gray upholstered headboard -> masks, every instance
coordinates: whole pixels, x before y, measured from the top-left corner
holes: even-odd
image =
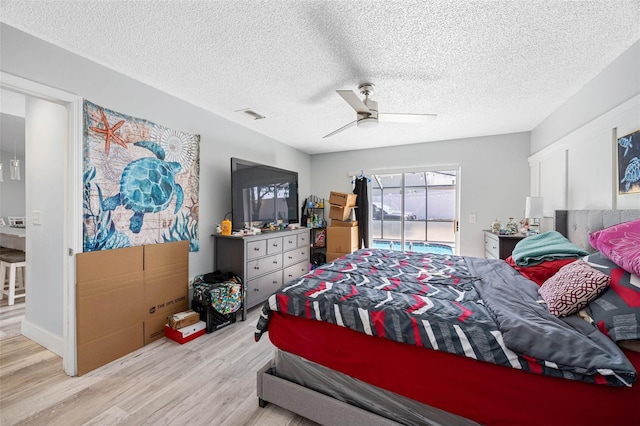
[[[589,244],[589,233],[617,224],[640,218],[640,209],[631,209],[629,210],[556,210],[554,220],[554,229],[567,237],[573,243],[577,246],[590,252],[594,251],[593,247]]]

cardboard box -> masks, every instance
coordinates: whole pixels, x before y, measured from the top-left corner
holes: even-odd
[[[329,262],[330,262],[343,256],[349,253],[331,252],[326,252],[326,261]]]
[[[196,323],[176,330],[171,328],[168,324],[165,324],[164,331],[166,337],[177,342],[178,343],[183,344],[196,338],[206,333],[206,323],[203,321],[198,321]]]
[[[331,191],[330,194],[329,203],[334,205],[343,207],[348,206],[355,206],[356,202],[357,194],[353,194],[337,192]]]
[[[144,296],[143,273],[143,246],[81,253],[76,255],[76,318],[77,364],[78,374],[82,375],[144,346],[143,331],[143,308]]]
[[[192,325],[200,321],[199,314],[192,310],[184,311],[169,315],[167,323],[168,323],[169,327],[175,330]]]
[[[358,249],[358,227],[337,227],[331,226],[327,228],[327,239],[326,243],[327,247],[327,252],[350,253]]]
[[[353,207],[350,206],[346,207],[339,206],[331,204],[329,212],[329,218],[342,221],[345,221],[350,218]]]
[[[164,326],[169,315],[188,310],[188,265],[189,245],[188,241],[175,242],[149,245],[144,246],[144,270],[143,274],[144,282],[144,341],[145,345],[164,336]]]
[[[188,310],[188,263],[189,245],[188,241],[174,242],[76,254],[76,318],[77,360],[78,375],[82,375],[164,336],[164,326],[170,314]]]
[[[348,227],[357,227],[358,225],[358,221],[356,220],[346,221],[342,221],[335,219],[337,220],[332,220],[331,225],[331,226]]]

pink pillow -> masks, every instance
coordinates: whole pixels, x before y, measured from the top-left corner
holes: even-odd
[[[612,226],[602,230],[594,232],[589,235],[590,244],[597,250],[601,252],[612,261],[628,272],[633,274],[640,275],[640,219],[635,220]]]
[[[609,276],[595,269],[582,260],[578,260],[563,267],[552,277],[547,280],[539,289],[539,293],[546,303],[550,313],[558,317],[571,315],[583,308],[609,286],[611,279]]]

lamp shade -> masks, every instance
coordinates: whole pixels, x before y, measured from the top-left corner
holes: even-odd
[[[543,197],[526,197],[525,212],[525,218],[540,218],[544,217],[543,210]]]

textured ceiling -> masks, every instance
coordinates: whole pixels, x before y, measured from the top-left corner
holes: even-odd
[[[253,0],[225,1],[0,1],[1,21],[303,151],[317,153],[406,144],[531,130],[640,38],[640,4],[637,0],[569,1],[524,0],[520,1],[279,1]],[[359,82],[375,82],[376,90],[372,97],[379,103],[379,112],[434,113],[439,117],[427,124],[384,124],[368,129],[353,127],[328,139],[321,137],[355,119],[355,112],[334,90],[357,89]],[[238,111],[249,107],[268,118],[256,121]]]

